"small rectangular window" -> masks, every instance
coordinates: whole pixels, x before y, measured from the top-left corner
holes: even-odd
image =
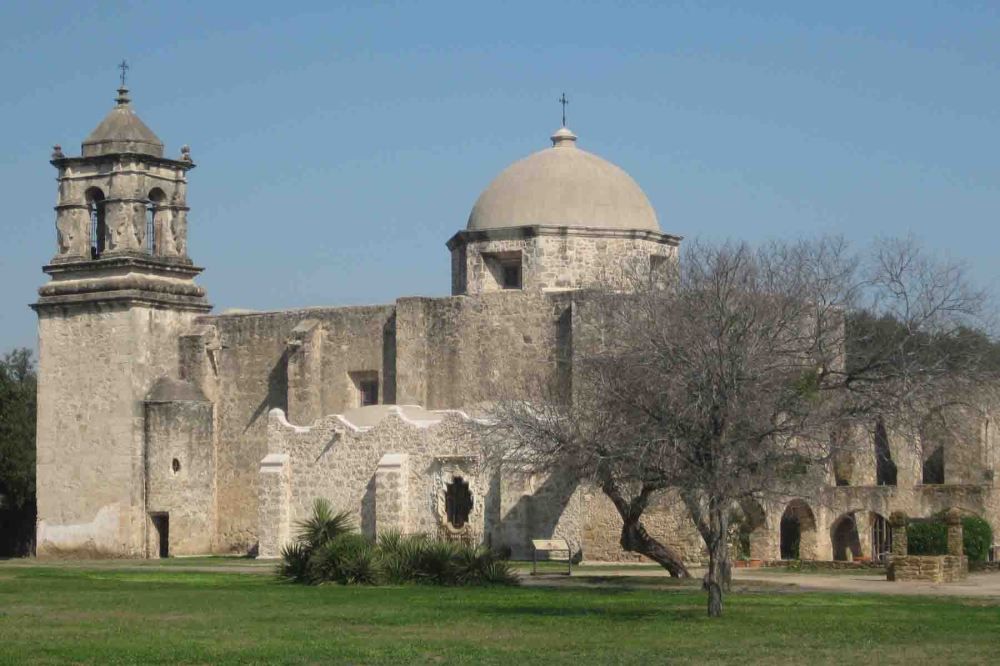
[[[487,290],[519,290],[523,288],[522,251],[516,251],[490,252],[485,252],[481,254],[486,270],[487,282],[484,286],[488,285]]]
[[[361,407],[380,404],[380,391],[379,375],[377,371],[352,371],[348,373],[355,392],[352,402],[357,406]]]
[[[501,264],[502,272],[502,287],[505,289],[521,289],[521,266],[519,258],[516,263],[512,262],[506,262]]]

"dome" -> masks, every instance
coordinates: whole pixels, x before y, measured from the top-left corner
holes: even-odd
[[[125,88],[120,88],[117,104],[82,143],[82,155],[86,157],[122,153],[135,153],[162,157],[164,147],[161,141],[133,110]]]
[[[509,166],[480,195],[471,212],[467,226],[469,231],[538,225],[627,230],[660,231],[656,213],[641,188],[624,170],[597,156],[576,147],[576,136],[564,126],[551,137],[554,146],[533,154]]]

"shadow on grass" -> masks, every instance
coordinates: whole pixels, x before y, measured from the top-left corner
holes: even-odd
[[[492,616],[506,616],[527,618],[561,618],[594,619],[602,621],[613,621],[630,622],[655,619],[663,620],[668,619],[686,621],[702,617],[705,612],[702,607],[684,606],[649,608],[570,607],[557,605],[517,605],[491,608],[485,614]]]

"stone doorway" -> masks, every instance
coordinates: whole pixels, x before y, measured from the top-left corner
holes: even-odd
[[[149,551],[150,557],[169,558],[169,513],[154,513],[150,515],[150,519],[153,529],[151,533],[151,539]]]
[[[816,559],[816,526],[814,514],[808,505],[803,500],[795,499],[788,504],[782,516],[780,524],[780,553],[781,559]]]

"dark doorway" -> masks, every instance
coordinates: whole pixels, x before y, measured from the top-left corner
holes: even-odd
[[[860,558],[861,552],[860,539],[854,514],[845,514],[834,525],[831,535],[833,550],[833,560],[838,561],[845,561]]]
[[[816,559],[816,528],[814,515],[812,511],[804,501],[797,499],[789,503],[782,516],[780,523],[780,554],[782,559]]]
[[[797,516],[785,514],[782,518],[780,525],[780,553],[781,559],[795,560],[800,558],[801,527]]]
[[[871,513],[872,551],[872,559],[877,562],[883,562],[888,554],[890,554],[892,543],[892,533],[891,528],[888,522],[884,517],[877,513]]]
[[[165,558],[169,557],[169,515],[165,513],[151,514],[151,521],[156,533],[158,546],[151,549],[154,552],[158,552],[159,558]]]

